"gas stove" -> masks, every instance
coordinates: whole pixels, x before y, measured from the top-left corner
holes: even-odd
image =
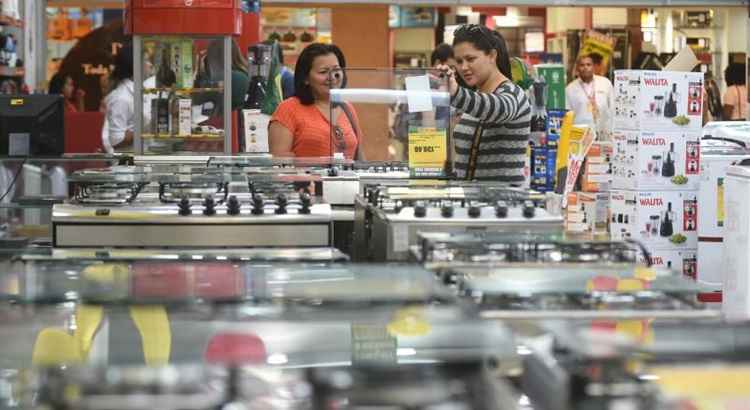
[[[357,260],[394,261],[409,259],[409,248],[418,243],[418,232],[446,232],[450,233],[471,231],[494,232],[514,232],[518,233],[537,232],[558,233],[562,232],[562,217],[550,214],[543,206],[543,199],[540,194],[495,184],[454,182],[433,184],[415,183],[409,185],[399,184],[375,184],[366,186],[364,195],[358,197],[355,208],[355,251],[353,256]]]
[[[191,166],[168,166],[156,172],[153,167],[123,167],[104,170],[82,171],[71,178],[76,194],[71,202],[53,207],[53,238],[55,247],[262,247],[329,246],[331,242],[330,228],[331,220],[331,205],[318,203],[304,189],[317,179],[301,175],[249,175],[241,171]]]
[[[362,194],[365,186],[369,184],[384,183],[396,181],[407,182],[411,176],[408,164],[401,162],[387,162],[359,161],[344,165],[331,167],[322,174],[322,191],[325,202],[334,205],[353,206],[356,195]]]
[[[526,352],[521,387],[535,409],[550,410],[597,408],[611,408],[614,402],[640,409],[656,409],[673,408],[674,400],[690,397],[686,393],[695,389],[703,403],[724,403],[721,398],[738,403],[746,402],[746,387],[741,388],[741,395],[737,396],[732,383],[741,374],[746,376],[750,346],[747,326],[711,320],[621,320],[612,322],[600,321],[546,321],[538,323],[538,327],[528,334],[519,336],[520,343]],[[715,386],[696,387],[700,380],[709,380],[711,384],[721,377],[725,378],[724,386],[717,391]],[[679,389],[675,389],[675,380],[680,380]],[[716,408],[728,408],[722,404]]]
[[[441,264],[462,263],[519,263],[526,262],[549,263],[636,263],[644,252],[638,242],[596,241],[565,239],[563,235],[551,234],[522,234],[495,232],[475,232],[457,233],[423,232],[419,235],[419,244],[415,250],[415,256],[419,262],[438,268]]]
[[[705,290],[702,286],[669,270],[628,264],[563,264],[549,265],[512,263],[508,264],[477,264],[448,266],[441,272],[443,281],[454,285],[460,295],[472,299],[481,306],[483,317],[512,319],[527,318],[651,318],[656,317],[679,318],[716,318],[720,312],[707,309],[697,301],[697,295]]]

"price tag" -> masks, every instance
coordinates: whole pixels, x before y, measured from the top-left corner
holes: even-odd
[[[445,164],[447,160],[447,134],[445,128],[415,127],[409,128],[408,139],[408,144],[409,150],[408,154],[409,164],[413,176],[427,176],[436,177],[443,176]]]

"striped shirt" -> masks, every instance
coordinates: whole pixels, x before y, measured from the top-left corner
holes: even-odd
[[[483,179],[514,184],[522,184],[525,180],[523,171],[525,166],[530,132],[531,105],[525,93],[521,88],[510,81],[505,81],[491,94],[477,92],[461,87],[452,99],[451,103],[455,108],[463,113],[453,132],[456,153],[455,166],[457,176],[463,179],[467,178],[472,148],[478,128],[481,133],[479,143],[474,179]]]

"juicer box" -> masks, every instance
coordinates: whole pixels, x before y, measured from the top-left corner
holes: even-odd
[[[698,188],[700,176],[700,133],[672,132],[615,131],[613,135],[614,150],[612,160],[612,170],[613,176],[612,187],[616,189],[655,190],[693,190]]]
[[[623,240],[631,238],[642,242],[648,250],[681,249],[697,249],[697,224],[698,212],[697,191],[661,191],[657,192],[622,190],[611,190],[610,195],[610,232],[612,240]]]
[[[613,119],[614,130],[685,131],[698,132],[702,129],[703,95],[703,73],[636,70],[616,70],[615,74],[613,104],[614,108]]]
[[[649,252],[652,266],[656,268],[667,268],[672,270],[692,279],[696,279],[698,273],[697,264],[697,256],[698,252],[694,249],[672,250],[666,249],[657,249]],[[646,259],[643,254],[639,254],[639,262],[646,263]]]

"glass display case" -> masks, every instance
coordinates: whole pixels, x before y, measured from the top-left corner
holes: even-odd
[[[333,86],[337,87],[330,92],[331,141],[331,156],[373,161],[399,161],[408,163],[412,177],[444,177],[452,174],[452,145],[450,136],[452,119],[447,80],[439,71],[428,69],[348,69],[329,72]],[[353,137],[357,141],[355,150],[352,141]]]
[[[231,153],[232,121],[231,117],[232,95],[232,72],[231,59],[233,43],[230,36],[188,35],[136,35],[133,40],[136,63],[134,68],[135,88],[135,126],[134,149],[137,154],[180,155],[202,153]]]
[[[5,248],[25,245],[30,242],[41,240],[49,240],[52,208],[55,203],[61,203],[72,195],[69,188],[71,175],[77,171],[88,168],[100,168],[112,166],[126,160],[128,157],[103,155],[71,155],[58,158],[32,158],[10,157],[0,158],[0,247]]]

